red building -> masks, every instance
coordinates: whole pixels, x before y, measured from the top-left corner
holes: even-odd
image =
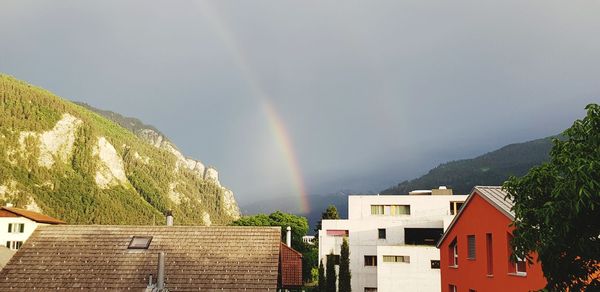
[[[510,244],[512,228],[508,225],[514,220],[514,214],[511,210],[513,203],[505,199],[506,193],[499,187],[477,186],[473,190],[460,211],[451,223],[437,245],[440,250],[440,261],[442,292],[469,291],[467,292],[482,291],[535,291],[544,287],[546,283],[540,264],[535,262],[532,266],[523,261],[514,262],[510,260],[512,249]]]

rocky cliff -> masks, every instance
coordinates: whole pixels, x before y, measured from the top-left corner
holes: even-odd
[[[216,169],[204,166],[202,162],[186,157],[161,133],[153,127],[145,125],[138,120],[72,103],[56,96],[49,92],[5,75],[0,75],[0,203],[12,203],[18,206],[46,213],[72,223],[91,224],[161,224],[166,211],[171,210],[175,214],[177,224],[226,224],[240,217],[239,210],[232,191],[220,185]]]

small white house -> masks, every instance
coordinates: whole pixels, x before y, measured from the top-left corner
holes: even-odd
[[[0,207],[0,243],[11,250],[18,250],[22,245],[31,235],[38,225],[61,224],[65,224],[65,222],[61,220],[35,212],[12,207]]]
[[[319,232],[319,258],[325,263],[333,252],[335,262],[339,259],[341,245],[344,238],[348,238],[350,253],[350,269],[352,276],[351,284],[353,291],[439,291],[441,286],[439,263],[440,254],[435,245],[466,198],[466,195],[453,195],[451,190],[442,188],[433,190],[412,192],[408,195],[353,195],[348,197],[348,219],[330,220],[322,220],[322,228]]]

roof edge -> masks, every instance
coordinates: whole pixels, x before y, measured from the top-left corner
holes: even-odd
[[[487,187],[502,187],[498,186],[474,186],[471,192],[465,201],[463,206],[456,216],[455,216],[446,230],[436,245],[437,248],[440,248],[441,245],[454,226],[456,222],[459,219],[463,212],[468,206],[468,205],[476,193],[489,204],[506,216],[512,221],[516,218],[509,213],[508,213],[501,208],[494,202],[488,198],[484,195],[482,195],[480,188]]]
[[[11,207],[0,207],[0,209],[4,210],[23,217],[27,218],[31,220],[39,223],[58,224],[66,224],[66,222],[62,220],[37,212],[24,209],[17,208]],[[46,218],[37,218],[34,216],[41,216]]]

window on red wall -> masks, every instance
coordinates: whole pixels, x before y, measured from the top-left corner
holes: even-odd
[[[449,292],[457,292],[457,287],[454,285],[450,284],[449,287]]]
[[[449,265],[453,267],[457,267],[458,265],[458,251],[457,240],[455,237],[454,240],[450,243],[449,248]]]
[[[493,253],[492,234],[487,232],[486,237],[486,248],[487,268],[487,275],[493,275]]]
[[[516,262],[512,260],[512,257],[509,257],[508,268],[509,273],[514,274],[525,276],[526,274],[526,261],[527,260],[516,257]],[[511,242],[513,238],[512,234],[508,233],[507,234],[507,239],[508,255],[512,255],[513,252],[513,248]]]
[[[475,235],[467,235],[467,258],[473,260],[475,260],[476,256],[476,240]]]

